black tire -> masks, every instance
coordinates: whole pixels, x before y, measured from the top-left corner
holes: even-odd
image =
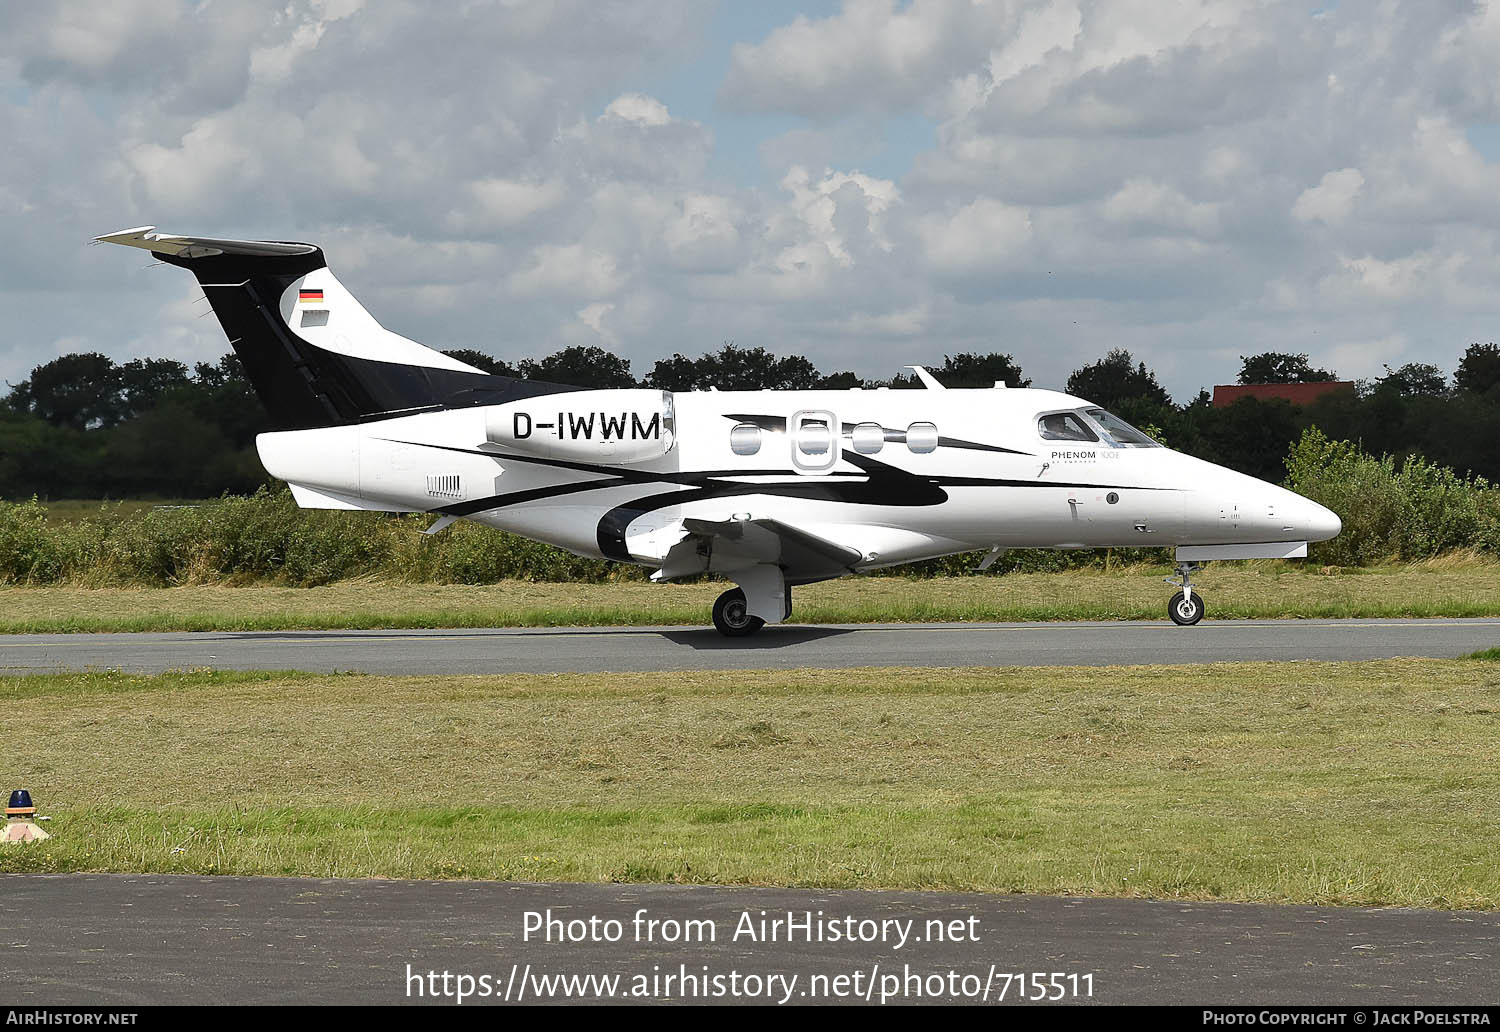
[[[1206,609],[1202,595],[1195,591],[1189,599],[1185,598],[1184,593],[1180,591],[1170,599],[1168,606],[1168,613],[1173,622],[1181,626],[1190,626],[1200,622]]]
[[[740,637],[752,635],[764,627],[764,620],[748,614],[746,601],[743,591],[737,587],[720,594],[713,607],[713,621],[717,630],[726,637]]]

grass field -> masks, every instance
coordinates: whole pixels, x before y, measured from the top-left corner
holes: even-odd
[[[360,628],[670,624],[707,624],[711,604],[725,584],[654,585],[641,583],[573,584],[513,582],[475,586],[346,581],[318,588],[192,586],[173,588],[0,587],[0,633],[156,630],[262,630]],[[894,577],[851,578],[795,589],[794,623],[1163,619],[1171,589],[1162,583],[1163,570],[1134,569],[919,580]],[[1216,564],[1194,578],[1208,601],[1210,618],[1500,616],[1500,564],[1468,561],[1325,573],[1295,564]]]
[[[915,888],[1478,908],[1500,908],[1500,764],[1500,662],[1399,660],[1354,664],[1281,663],[1175,667],[761,672],[752,681],[737,673],[412,678],[195,672],[154,677],[90,674],[0,679],[13,732],[3,765],[5,786],[31,788],[54,840],[0,851],[0,870],[202,872],[335,876],[647,881]]]

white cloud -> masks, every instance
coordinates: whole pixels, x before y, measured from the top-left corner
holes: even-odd
[[[924,303],[907,309],[876,314],[855,313],[842,319],[834,320],[827,324],[830,332],[856,338],[877,337],[910,338],[926,333],[930,327],[932,315],[930,305]]]
[[[727,271],[733,268],[741,253],[742,236],[740,229],[743,213],[732,199],[712,194],[691,194],[680,199],[678,215],[668,222],[662,234],[670,261],[675,267]]]
[[[596,302],[588,305],[578,311],[577,315],[580,322],[598,338],[598,343],[610,349],[618,348],[620,342],[619,335],[605,325],[605,320],[616,308],[616,304]]]
[[[951,70],[983,59],[998,32],[1011,21],[1006,4],[977,4],[967,0],[914,0],[899,8],[893,0],[847,0],[839,14],[818,21],[800,16],[758,44],[735,44],[721,98],[731,106],[752,110],[786,110],[825,115],[871,105],[908,106],[948,80]]]
[[[1341,222],[1352,213],[1357,198],[1365,182],[1364,176],[1356,168],[1346,168],[1325,174],[1317,186],[1309,188],[1299,195],[1292,209],[1293,216],[1305,222],[1317,220],[1329,223]]]
[[[1216,236],[1220,230],[1217,204],[1193,202],[1175,188],[1147,179],[1130,179],[1102,204],[1102,215],[1109,222],[1150,231],[1193,234],[1205,237]]]
[[[1495,284],[1500,281],[1500,251],[1495,233],[1473,230],[1447,235],[1440,245],[1385,259],[1370,254],[1341,257],[1338,267],[1317,284],[1321,298],[1327,305],[1367,308],[1374,305],[1388,309],[1423,301],[1439,307],[1492,311]]]
[[[609,296],[619,289],[623,280],[616,259],[608,253],[579,244],[561,246],[545,245],[535,249],[528,264],[511,278],[510,285],[512,292],[523,297],[534,294],[555,294],[571,298],[589,299]]]
[[[1033,226],[1028,210],[990,199],[979,199],[949,214],[933,213],[922,218],[917,227],[927,261],[938,273],[1000,272],[999,266],[1019,255],[1033,239]]]
[[[471,204],[450,216],[449,226],[457,231],[504,228],[524,221],[559,204],[566,195],[566,189],[561,182],[527,182],[495,177],[470,182],[466,188]]]
[[[690,0],[483,2],[435,9],[411,0],[291,0],[271,6],[170,0],[77,0],[15,7],[0,38],[0,201],[11,246],[0,257],[0,303],[11,316],[0,378],[14,381],[67,345],[128,357],[153,347],[208,360],[226,348],[217,326],[180,302],[192,288],[111,249],[82,250],[86,237],[127,225],[321,242],[340,277],[392,328],[443,347],[481,347],[513,360],[574,343],[606,343],[642,368],[675,350],[695,354],[728,338],[875,375],[963,350],[1010,350],[1042,385],[1119,344],[1159,367],[1179,396],[1229,376],[1236,355],[1267,349],[1305,351],[1335,368],[1364,341],[1380,342],[1385,361],[1425,359],[1450,367],[1468,340],[1492,338],[1500,309],[1500,167],[1472,147],[1467,129],[1500,122],[1498,7],[1400,0],[1314,12],[1296,0],[910,0],[848,0],[828,17],[801,17],[734,47],[723,69],[704,71],[710,6]]]
[[[1022,14],[1016,34],[991,53],[988,63],[990,80],[998,82],[1012,78],[1027,69],[1040,66],[1053,51],[1067,51],[1072,49],[1082,29],[1082,14],[1076,2],[1043,5]]]
[[[601,118],[612,118],[648,127],[657,127],[667,125],[671,120],[667,107],[655,98],[639,93],[626,93],[617,98],[607,106]]]
[[[891,246],[883,231],[885,213],[900,196],[894,182],[856,172],[846,173],[828,169],[816,180],[802,166],[793,166],[781,181],[781,187],[791,195],[792,207],[811,237],[798,242],[791,249],[809,260],[820,263],[820,258],[812,257],[820,244],[834,262],[846,267],[856,264],[855,252],[863,252],[870,248],[889,252]]]

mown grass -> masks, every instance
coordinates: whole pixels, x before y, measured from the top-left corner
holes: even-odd
[[[704,624],[722,583],[655,585],[640,583],[569,584],[510,581],[485,585],[406,584],[361,579],[312,588],[204,585],[170,588],[0,587],[0,633],[111,631],[234,630]],[[1113,571],[1085,570],[978,578],[859,577],[795,589],[794,623],[1163,619],[1168,589],[1158,568],[1133,568]],[[1472,617],[1500,615],[1500,564],[1469,561],[1462,563],[1430,563],[1352,571],[1270,563],[1215,565],[1195,577],[1213,618]]]
[[[5,784],[30,789],[50,821],[51,842],[0,851],[0,871],[144,871],[375,877],[454,877],[920,888],[1495,909],[1500,906],[1499,667],[1482,661],[1396,660],[1354,664],[1289,663],[1119,668],[791,671],[712,673],[421,678],[201,672],[148,677],[85,673],[0,679],[0,702],[29,730],[3,761]]]

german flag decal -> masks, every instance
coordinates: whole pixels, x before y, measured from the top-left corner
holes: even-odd
[[[299,303],[322,303],[324,298],[322,289],[299,289]]]

